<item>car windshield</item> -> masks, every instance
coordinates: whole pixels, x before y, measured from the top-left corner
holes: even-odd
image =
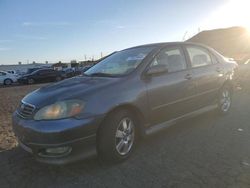
[[[27,70],[26,74],[30,74],[35,71],[39,70],[39,68],[31,68]]]
[[[121,51],[117,52],[110,56],[106,58],[85,72],[84,74],[90,76],[120,76],[125,75],[130,73],[138,67],[142,61],[154,48],[155,47],[136,47],[138,48],[134,48]]]

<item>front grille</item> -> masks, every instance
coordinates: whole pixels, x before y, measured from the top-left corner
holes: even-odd
[[[20,117],[21,116],[23,118],[28,119],[32,117],[35,110],[35,106],[22,101],[22,102],[19,107],[17,111]]]

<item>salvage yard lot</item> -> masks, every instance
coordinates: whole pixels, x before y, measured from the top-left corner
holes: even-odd
[[[198,187],[250,187],[250,83],[250,69],[248,64],[241,67],[241,77],[240,81],[242,88],[237,90],[235,93],[233,106],[231,111],[228,115],[223,117],[217,116],[214,111],[178,124],[170,128],[148,138],[141,142],[136,150],[130,159],[121,164],[109,166],[100,164],[96,158],[74,164],[59,167],[44,165],[33,160],[32,157],[17,147],[17,144],[11,128],[11,114],[18,105],[20,100],[29,92],[42,86],[43,85],[21,86],[4,88],[0,88],[0,180],[0,187],[37,187],[128,187],[189,187],[193,188]]]
[[[17,143],[16,142],[11,126],[11,118],[12,114],[15,110],[19,104],[22,98],[28,93],[43,86],[45,84],[38,84],[40,85],[24,86],[17,86],[2,88],[0,88],[0,151],[2,150],[9,149],[15,147]]]

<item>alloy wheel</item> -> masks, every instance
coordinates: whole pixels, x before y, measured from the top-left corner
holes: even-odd
[[[224,89],[221,94],[220,104],[221,106],[221,110],[224,112],[226,112],[230,109],[231,105],[231,95],[229,90],[228,89]]]
[[[115,140],[116,138],[116,145],[115,143],[116,150],[119,154],[123,156],[128,154],[130,151],[134,143],[135,131],[134,123],[133,123],[132,119],[128,118],[125,118],[121,120],[116,131]]]
[[[11,85],[12,81],[10,79],[6,79],[8,80],[5,80],[4,84],[5,82],[5,85]]]

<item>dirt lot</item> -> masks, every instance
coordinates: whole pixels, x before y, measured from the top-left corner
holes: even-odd
[[[12,114],[19,104],[20,100],[28,93],[36,89],[41,87],[43,85],[39,84],[41,85],[25,86],[18,86],[14,87],[0,88],[0,151],[3,150],[10,149],[16,146],[17,145],[11,126],[11,116]]]
[[[232,110],[229,115],[223,117],[219,117],[213,112],[201,116],[181,123],[166,130],[143,141],[129,160],[121,164],[112,166],[104,166],[98,163],[97,159],[92,159],[75,164],[59,167],[49,166],[38,163],[29,155],[16,146],[16,141],[11,129],[11,114],[17,106],[20,100],[24,95],[32,90],[39,88],[41,85],[0,88],[0,149],[0,187],[44,187],[145,187],[189,187],[193,188],[198,187],[231,187],[250,187],[250,123],[250,118],[249,114],[250,110],[250,65],[241,66],[240,78],[241,88],[236,91]]]

